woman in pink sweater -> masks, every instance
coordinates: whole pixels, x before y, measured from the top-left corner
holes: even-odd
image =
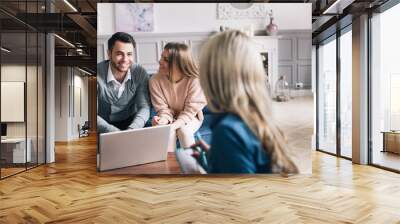
[[[162,125],[171,124],[172,129],[170,142],[169,151],[175,150],[176,135],[180,141],[181,147],[185,148],[190,146],[195,143],[194,134],[201,126],[203,119],[202,109],[207,103],[198,78],[199,73],[196,65],[193,59],[190,49],[186,44],[180,43],[169,43],[164,47],[159,64],[159,72],[152,77],[149,82],[149,89],[153,106],[157,113],[152,120],[152,125]]]

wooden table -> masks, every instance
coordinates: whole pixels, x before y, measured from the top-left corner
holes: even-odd
[[[400,154],[400,132],[398,131],[384,131],[383,134],[383,151],[381,152],[390,152],[398,154]]]
[[[151,163],[140,165],[133,166],[107,171],[101,172],[101,174],[131,174],[135,175],[142,174],[180,174],[180,168],[178,163],[174,152],[169,152],[166,161],[163,161]]]

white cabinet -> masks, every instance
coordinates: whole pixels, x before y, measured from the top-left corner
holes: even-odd
[[[1,140],[2,153],[5,154],[3,159],[10,163],[20,163],[31,162],[31,156],[32,158],[31,149],[32,143],[31,139],[28,138],[26,142],[25,143],[25,138],[9,138],[5,139]],[[25,145],[27,145],[26,150],[25,149]],[[12,156],[12,161],[11,159]]]

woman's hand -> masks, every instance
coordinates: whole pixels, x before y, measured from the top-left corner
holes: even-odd
[[[160,118],[159,116],[154,116],[152,119],[152,126],[154,126],[158,125],[158,122]]]
[[[189,147],[192,149],[193,149],[194,152],[198,152],[199,151],[195,148],[197,147],[201,147],[199,148],[207,153],[209,151],[210,147],[204,140],[200,139],[196,142],[196,143]]]
[[[168,120],[162,117],[156,116],[154,116],[152,120],[152,124],[153,126],[160,125],[166,125],[168,124]]]
[[[207,157],[206,155],[210,148],[210,146],[205,142],[201,139],[191,146],[192,152],[193,150],[192,155],[201,165],[204,169],[207,169],[208,166]]]

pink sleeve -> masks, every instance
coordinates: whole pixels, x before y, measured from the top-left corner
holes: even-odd
[[[192,82],[189,83],[188,89],[188,93],[185,99],[184,108],[184,109],[179,115],[177,119],[178,124],[186,124],[193,119],[194,119],[197,114],[206,106],[207,102],[202,89],[201,88],[200,83],[198,78],[194,78]]]
[[[158,77],[155,77],[159,74],[155,74],[154,77],[151,78],[149,82],[149,88],[151,97],[151,101],[153,106],[159,117],[163,117],[166,118],[171,124],[173,121],[173,113],[169,107],[166,99],[162,91],[161,85],[161,81],[156,78]]]

